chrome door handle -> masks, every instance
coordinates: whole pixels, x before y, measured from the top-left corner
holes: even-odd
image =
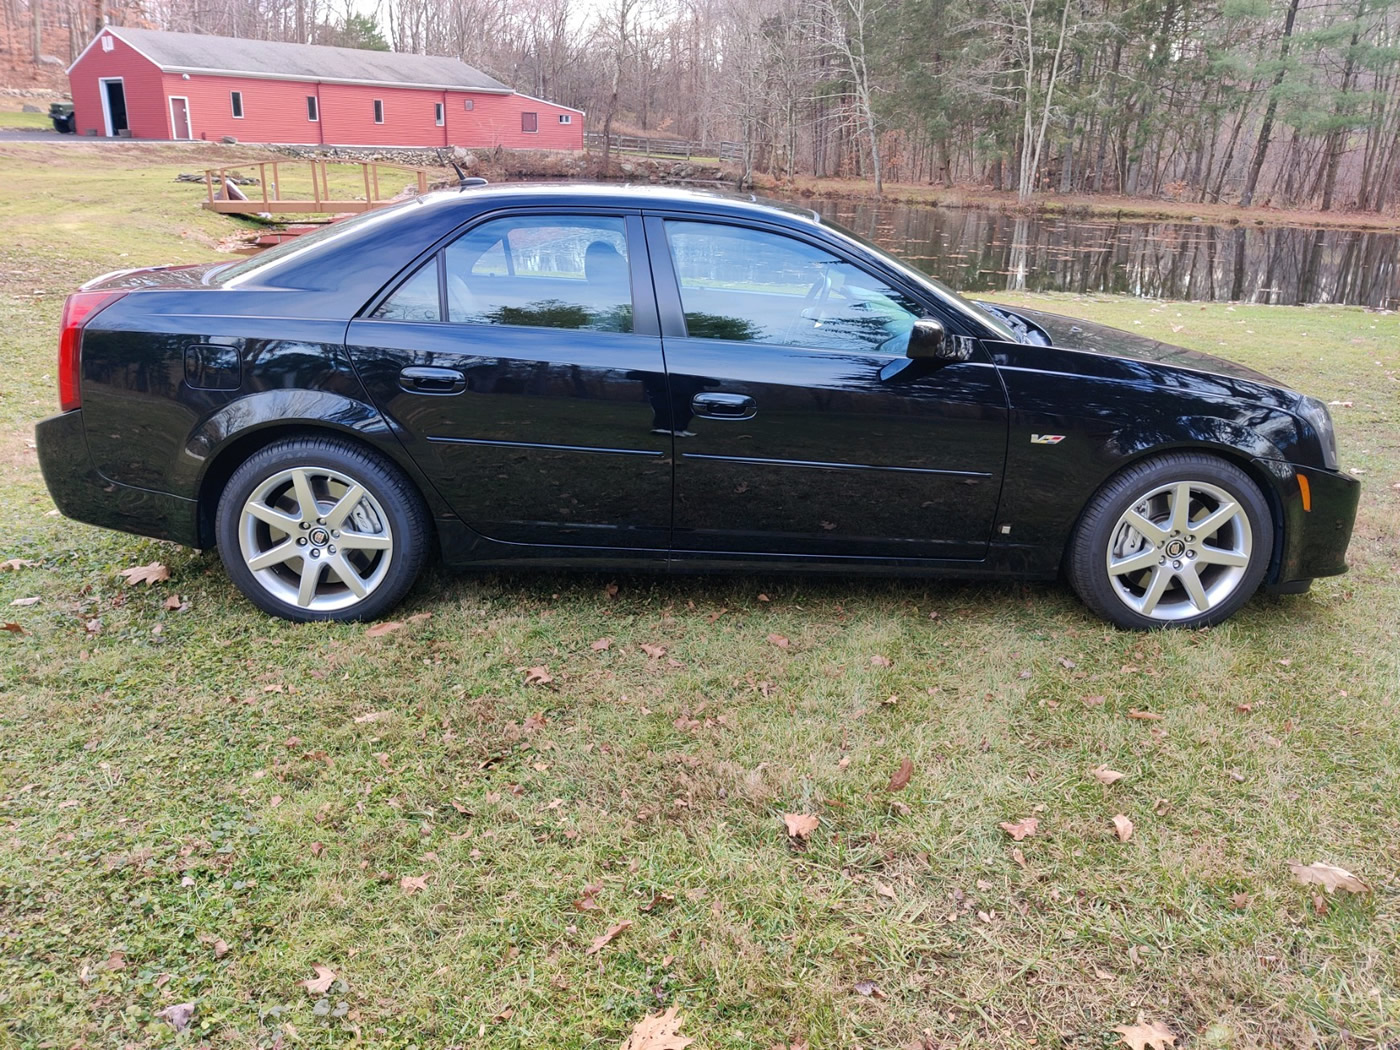
[[[461,371],[437,367],[420,367],[416,366],[403,368],[399,375],[400,387],[409,392],[428,394],[455,394],[466,390],[468,385],[467,378]]]
[[[744,420],[753,418],[757,411],[756,402],[751,396],[731,393],[710,392],[697,394],[692,398],[691,407],[696,415],[723,420]]]

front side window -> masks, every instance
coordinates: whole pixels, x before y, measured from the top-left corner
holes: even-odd
[[[373,115],[374,123],[379,124],[384,123],[384,106],[383,101],[376,98],[373,102]]]
[[[230,95],[232,115],[233,118],[243,118],[244,114],[243,107],[243,99],[241,91],[232,91]]]
[[[522,112],[522,132],[533,133],[538,131],[538,112]]]
[[[444,250],[447,320],[454,323],[505,325],[618,332],[631,332],[633,311],[625,222],[620,216],[531,216],[494,219],[466,233]]]
[[[914,301],[867,272],[813,245],[784,235],[722,224],[667,220],[666,229],[678,282],[689,337],[796,346],[840,352],[904,354],[913,325],[922,312]]]
[[[307,96],[306,99],[308,121],[315,122],[319,120],[318,109],[318,100],[316,96]]]

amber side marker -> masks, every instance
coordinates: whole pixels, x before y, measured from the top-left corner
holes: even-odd
[[[1300,492],[1303,510],[1308,513],[1311,509],[1311,501],[1310,486],[1307,477],[1300,473],[1296,475]]]

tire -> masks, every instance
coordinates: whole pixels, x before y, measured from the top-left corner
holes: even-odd
[[[1222,459],[1199,453],[1171,453],[1130,466],[1109,480],[1089,501],[1073,534],[1067,560],[1069,583],[1093,612],[1126,629],[1193,628],[1221,623],[1253,597],[1272,557],[1274,525],[1269,508],[1257,485],[1241,469]]]
[[[221,557],[230,577],[243,594],[265,612],[293,621],[374,619],[400,602],[420,573],[429,547],[428,514],[419,493],[395,465],[372,451],[338,438],[299,438],[278,442],[255,453],[232,474],[219,499],[215,529]]]

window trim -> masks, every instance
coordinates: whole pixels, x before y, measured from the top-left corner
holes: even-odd
[[[558,116],[558,123],[561,125],[572,125],[572,113],[560,113]]]
[[[525,134],[539,134],[539,116],[538,111],[521,111],[521,131]],[[534,128],[525,127],[527,118],[533,118]]]
[[[434,102],[435,122],[435,126],[442,127],[445,125],[445,106],[443,102]]]
[[[244,112],[243,93],[241,90],[230,90],[230,99],[232,119],[244,119],[245,111]]]
[[[385,123],[385,112],[383,99],[373,99],[373,110],[374,124],[381,125]]]
[[[316,95],[308,95],[306,98],[306,109],[308,122],[319,122],[319,97]]]

